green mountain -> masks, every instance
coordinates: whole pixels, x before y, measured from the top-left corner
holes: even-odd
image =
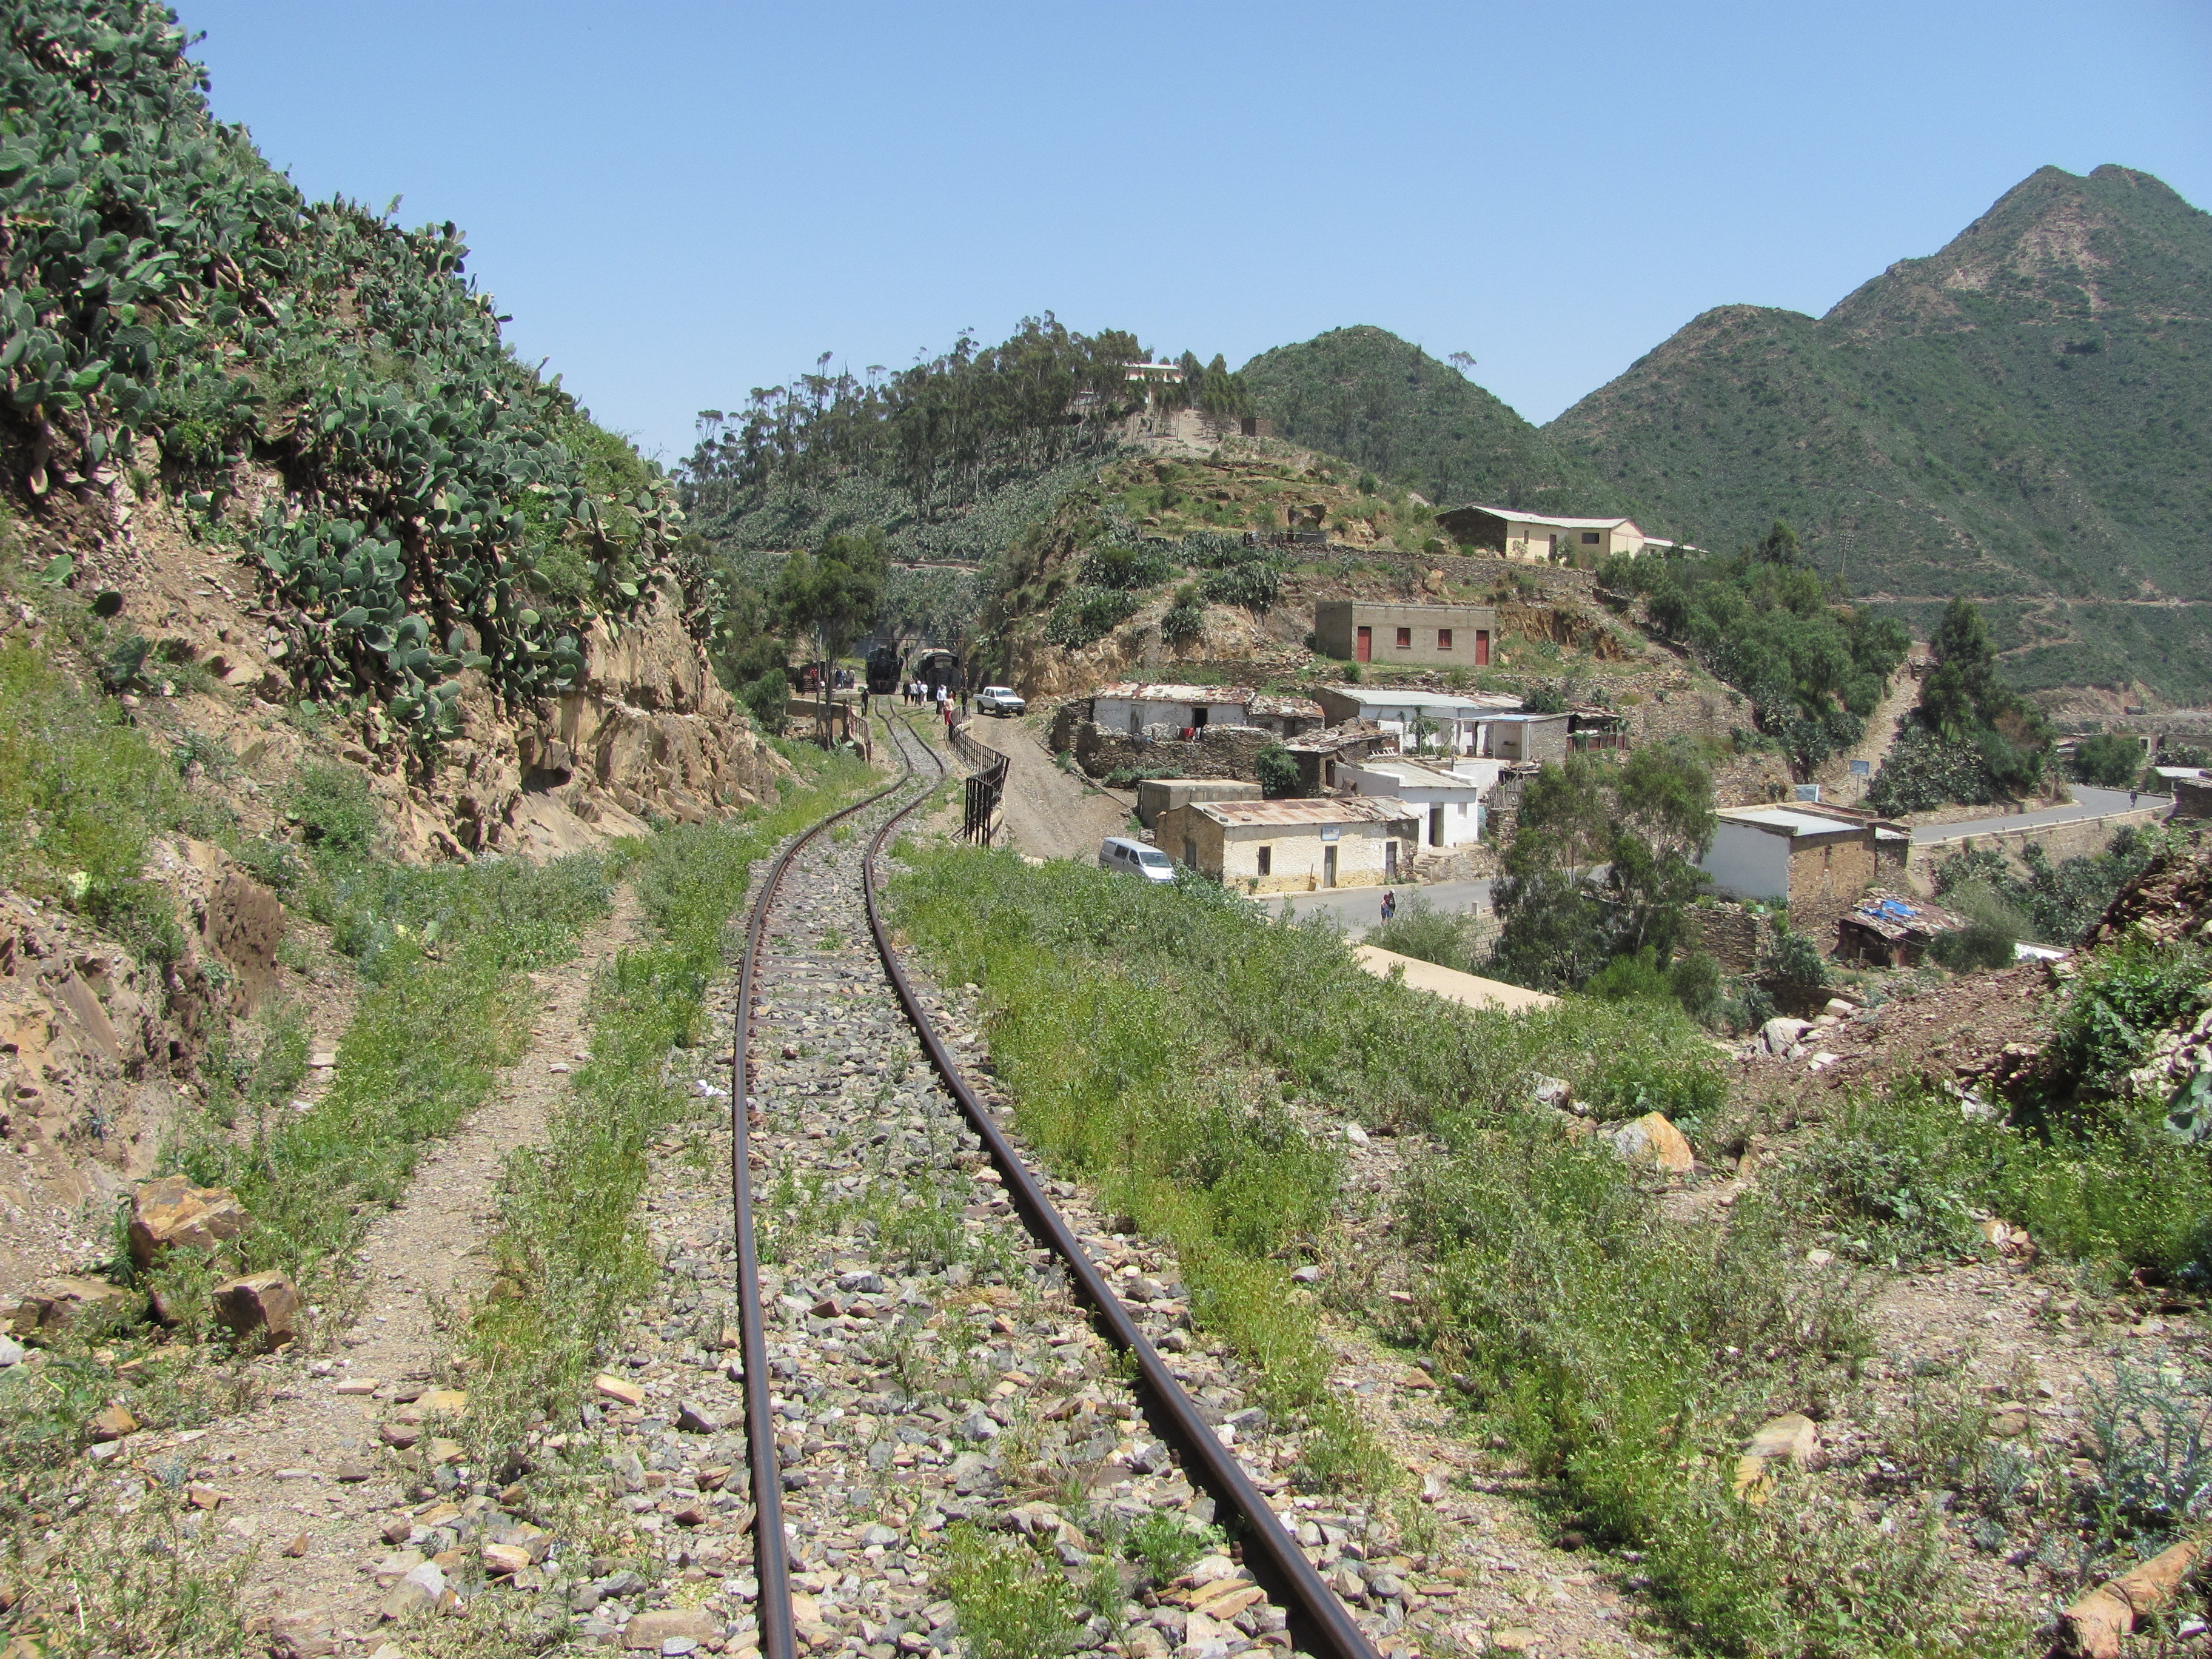
[[[1935,256],[1899,262],[1818,319],[1785,310],[1730,305],[1707,313],[1543,429],[1566,459],[1609,478],[1626,505],[1668,533],[1726,548],[1752,539],[1778,515],[1790,520],[1818,567],[1923,629],[1954,592],[1980,601],[2004,650],[2007,675],[2025,689],[2142,684],[2177,702],[2212,695],[2212,220],[2151,175],[2106,165],[2083,179],[2047,167],[2024,181]]]
[[[1620,492],[1583,465],[1564,459],[1550,438],[1454,368],[1378,327],[1362,325],[1331,331],[1307,342],[1273,349],[1255,357],[1239,372],[1255,411],[1273,420],[1279,435],[1348,459],[1393,481],[1412,486],[1438,504],[1476,501],[1539,511],[1589,513],[1609,510]]]

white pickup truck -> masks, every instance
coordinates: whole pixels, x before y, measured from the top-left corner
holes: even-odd
[[[1025,701],[1011,688],[1001,686],[986,686],[975,696],[975,706],[979,713],[991,713],[1003,717],[1023,714],[1026,708]]]

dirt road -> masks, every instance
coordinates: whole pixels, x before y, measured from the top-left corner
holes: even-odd
[[[1101,841],[1108,836],[1127,834],[1127,806],[1058,768],[1031,727],[1020,720],[977,719],[969,728],[976,740],[1009,757],[1009,768],[1004,805],[1005,843],[1030,856],[1095,860]]]

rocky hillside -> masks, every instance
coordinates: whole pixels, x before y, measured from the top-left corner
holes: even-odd
[[[1730,547],[1756,538],[1778,514],[1793,523],[1817,566],[1921,626],[1953,592],[1979,600],[2007,650],[2008,675],[2025,688],[2138,687],[2177,702],[2212,694],[2212,579],[2203,556],[2203,526],[2212,507],[2212,220],[2150,175],[2107,165],[2083,179],[2046,167],[2017,186],[1936,255],[1899,261],[1817,319],[1783,309],[1727,305],[1707,313],[1544,428],[1565,456],[1607,478],[1626,503],[1710,545]]]
[[[0,44],[8,120],[0,136],[0,1134],[21,1153],[0,1167],[0,1272],[80,1254],[78,1210],[148,1168],[173,1112],[229,1042],[229,1022],[270,1006],[303,1007],[319,1042],[342,1030],[344,975],[316,968],[326,927],[284,907],[316,837],[340,832],[385,865],[497,854],[540,856],[762,799],[789,769],[733,709],[686,626],[681,520],[667,483],[558,386],[515,362],[453,224],[409,230],[349,201],[309,203],[208,106],[205,82],[167,8],[127,0],[12,5]]]

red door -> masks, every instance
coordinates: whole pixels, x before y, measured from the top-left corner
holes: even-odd
[[[1368,626],[1359,626],[1357,630],[1355,651],[1355,660],[1364,663],[1371,661],[1372,629]]]
[[[1475,662],[1478,666],[1489,665],[1490,660],[1490,645],[1491,638],[1489,630],[1477,630],[1475,637]]]

